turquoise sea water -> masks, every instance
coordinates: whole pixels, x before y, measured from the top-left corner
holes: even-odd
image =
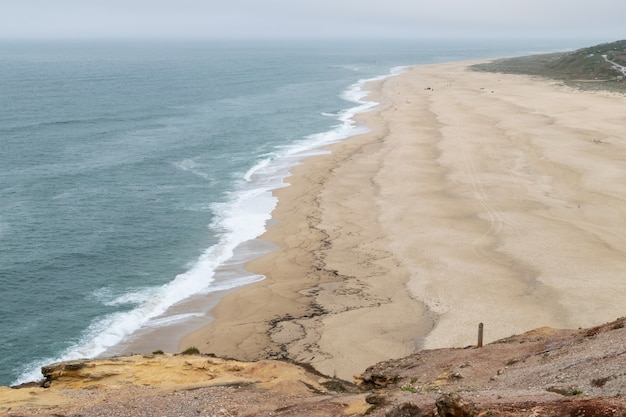
[[[580,42],[361,42],[325,44],[308,42],[166,43],[0,42],[0,331],[0,386],[39,379],[39,367],[53,361],[96,356],[146,326],[154,325],[169,307],[191,296],[263,279],[243,272],[224,281],[215,279],[214,270],[230,258],[238,246],[261,234],[276,202],[270,191],[282,185],[289,168],[321,146],[342,139],[364,128],[352,125],[349,116],[372,106],[363,100],[362,81],[400,71],[402,66],[563,50],[587,45]]]

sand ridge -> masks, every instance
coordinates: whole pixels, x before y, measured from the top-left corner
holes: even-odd
[[[626,170],[623,108],[626,100],[623,96],[576,91],[546,81],[523,76],[469,72],[467,62],[411,67],[404,74],[368,85],[379,107],[357,118],[372,130],[330,147],[331,154],[312,157],[294,169],[289,186],[275,192],[280,202],[273,215],[277,221],[263,237],[279,246],[278,250],[248,265],[249,270],[266,275],[266,280],[230,294],[212,311],[216,319],[208,326],[184,338],[180,346],[197,346],[202,351],[248,360],[270,357],[285,357],[309,363],[325,374],[348,379],[374,362],[404,356],[421,348],[458,347],[475,343],[477,324],[484,321],[486,342],[542,326],[567,328],[596,325],[624,314],[620,301],[626,294],[625,268]]]

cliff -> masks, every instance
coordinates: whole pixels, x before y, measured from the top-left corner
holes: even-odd
[[[519,57],[498,59],[487,63],[471,66],[473,70],[480,71],[538,76],[560,81],[566,85],[584,90],[602,90],[622,93],[626,92],[626,86],[624,68],[626,64],[626,39],[613,42],[600,44],[568,52],[533,55]]]
[[[159,355],[120,357],[53,364],[42,369],[44,377],[40,383],[11,388],[0,387],[0,415],[17,416],[249,416],[336,416],[347,415],[394,416],[437,415],[454,417],[473,416],[626,416],[626,318],[591,329],[563,330],[543,328],[495,342],[480,348],[425,350],[402,359],[388,361],[374,365],[355,377],[354,383],[322,375],[304,365],[278,361],[243,362],[206,355]]]

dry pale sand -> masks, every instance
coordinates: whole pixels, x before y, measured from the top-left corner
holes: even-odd
[[[381,103],[376,110],[358,117],[373,131],[332,146],[332,154],[310,158],[292,171],[291,186],[277,191],[279,203],[273,217],[277,220],[264,237],[280,246],[278,250],[248,265],[250,270],[266,275],[268,279],[230,294],[212,311],[216,319],[207,327],[183,338],[180,347],[196,345],[200,350],[245,360],[281,356],[310,363],[324,373],[347,379],[378,361],[403,356],[421,348],[460,347],[476,343],[477,323],[484,322],[486,342],[542,326],[572,328],[592,326],[626,315],[626,97],[615,95],[575,91],[552,82],[521,76],[471,72],[463,62],[411,68],[401,75],[370,85],[373,99]]]

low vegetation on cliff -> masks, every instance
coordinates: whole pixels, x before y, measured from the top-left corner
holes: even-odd
[[[626,69],[619,69],[626,66],[626,39],[614,42],[605,43],[590,47],[584,48],[571,52],[546,54],[500,59],[488,63],[471,66],[473,70],[481,71],[531,75],[549,78],[561,81],[570,86],[585,89],[600,89],[614,91],[626,92]]]

